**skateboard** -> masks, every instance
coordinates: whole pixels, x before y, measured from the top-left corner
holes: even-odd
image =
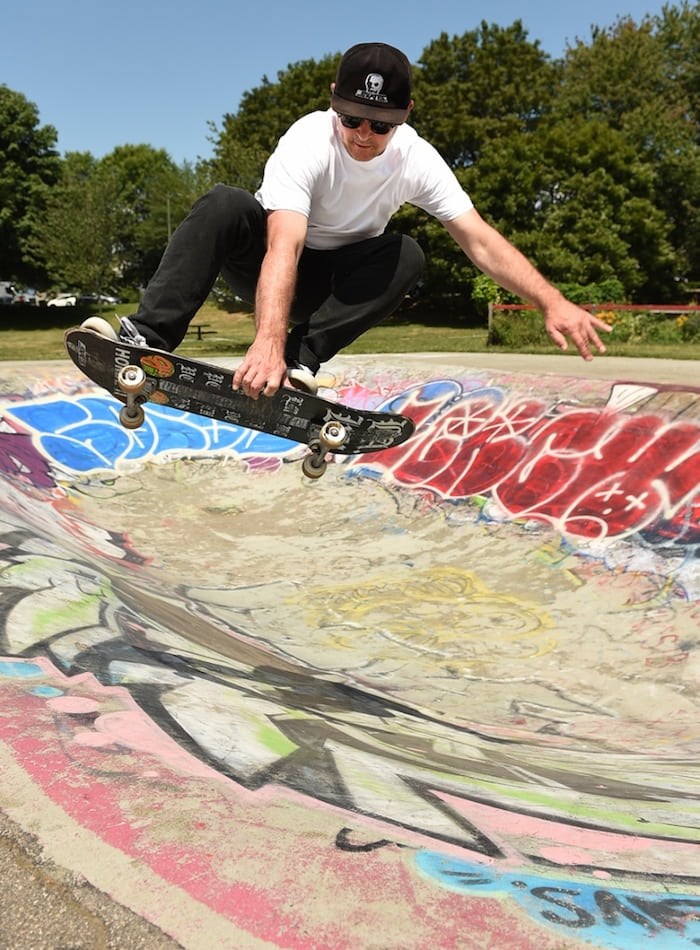
[[[150,402],[253,429],[308,445],[311,452],[303,458],[302,469],[307,478],[318,478],[326,471],[328,452],[349,455],[391,448],[407,440],[415,429],[410,418],[397,414],[357,409],[288,387],[281,387],[273,397],[260,396],[257,401],[233,389],[233,371],[207,362],[116,340],[85,325],[66,330],[64,338],[68,356],[84,374],[123,403],[118,419],[125,428],[136,429],[145,423],[144,403]]]

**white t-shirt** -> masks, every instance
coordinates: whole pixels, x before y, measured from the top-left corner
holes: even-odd
[[[346,151],[337,128],[337,114],[332,109],[309,114],[296,121],[282,137],[266,164],[263,181],[255,196],[266,210],[293,210],[308,218],[306,246],[316,249],[331,249],[382,234],[391,216],[406,202],[417,206],[441,221],[451,221],[472,207],[471,200],[437,150],[406,124],[400,125],[391,138],[384,153],[366,162],[355,160]]]

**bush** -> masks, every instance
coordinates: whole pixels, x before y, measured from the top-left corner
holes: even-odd
[[[676,317],[656,312],[611,309],[596,311],[598,317],[613,327],[611,341],[622,343],[675,344],[700,341],[700,313],[682,314]],[[545,330],[541,312],[532,310],[514,310],[503,312],[493,314],[489,344],[513,348],[546,345],[550,342]]]
[[[675,322],[681,339],[685,342],[691,342],[700,341],[700,313],[692,313],[690,314],[683,314],[678,317]]]
[[[547,345],[551,343],[545,329],[542,315],[540,311],[514,310],[503,313],[497,313],[493,316],[489,341],[490,345],[518,348]]]
[[[640,342],[670,343],[678,343],[680,339],[680,332],[675,319],[660,314],[644,313],[637,316],[637,334]]]

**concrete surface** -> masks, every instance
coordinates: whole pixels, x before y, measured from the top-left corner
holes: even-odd
[[[395,948],[677,948],[700,943],[698,868],[698,640],[700,636],[700,417],[697,363],[432,354],[336,360],[328,367],[327,390],[346,403],[402,410],[418,422],[415,438],[395,450],[334,463],[317,483],[302,478],[297,445],[150,406],[145,428],[128,433],[116,423],[115,404],[67,363],[3,363],[0,384],[0,775],[1,946],[11,948]]]

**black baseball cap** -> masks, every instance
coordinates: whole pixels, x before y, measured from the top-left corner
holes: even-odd
[[[331,103],[333,109],[342,114],[396,123],[405,122],[411,98],[411,69],[407,57],[395,47],[381,43],[364,43],[353,46],[343,55],[338,68]]]

